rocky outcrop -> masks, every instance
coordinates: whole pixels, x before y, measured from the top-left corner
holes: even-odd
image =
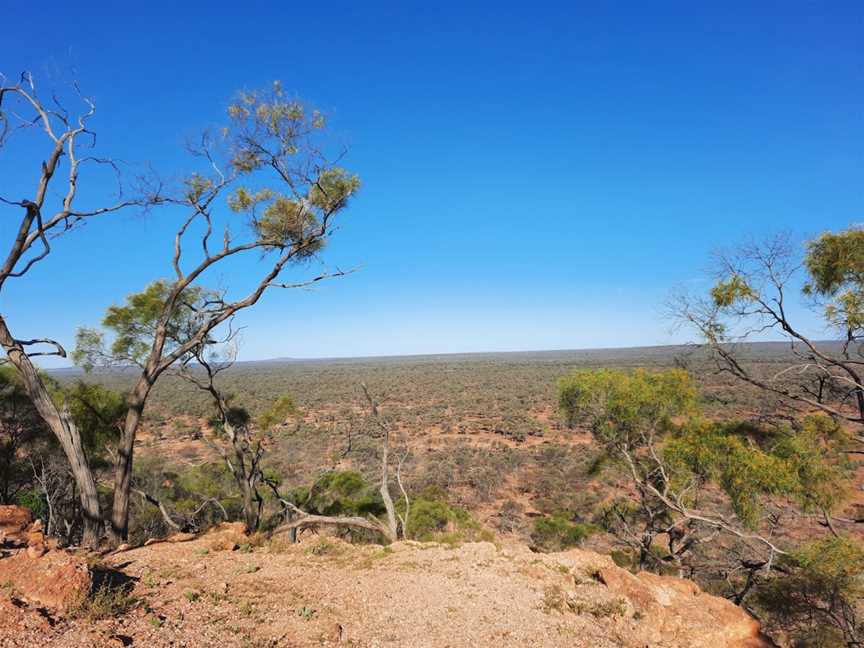
[[[31,556],[26,550],[20,550],[10,556],[0,559],[0,583],[16,597],[28,603],[61,611],[67,611],[74,608],[82,602],[90,590],[92,581],[91,574],[85,559],[63,550],[54,549],[36,557]]]
[[[761,636],[758,623],[741,608],[701,590],[694,582],[647,573],[633,574],[616,566],[608,556],[578,549],[540,555],[519,544],[467,543],[457,547],[432,543],[398,542],[387,546],[353,545],[334,538],[308,535],[297,545],[257,538],[251,545],[240,524],[226,524],[193,539],[133,548],[104,557],[106,569],[121,570],[133,585],[133,596],[147,602],[122,615],[86,623],[52,612],[53,625],[43,628],[33,616],[41,605],[60,612],[74,607],[92,587],[85,560],[64,551],[50,550],[34,559],[23,548],[0,560],[0,583],[11,583],[13,603],[22,599],[32,605],[5,609],[0,595],[0,621],[7,611],[18,620],[12,630],[0,623],[0,645],[42,645],[52,635],[58,648],[111,645],[107,638],[122,636],[149,647],[218,645],[222,648],[248,646],[251,642],[307,648],[324,645],[395,646],[406,648],[476,648],[480,646],[550,648],[768,648],[773,645]],[[230,619],[231,633],[213,619]]]
[[[33,522],[29,509],[16,506],[1,506],[0,511],[0,544],[11,551],[0,558],[0,585],[14,597],[29,603],[59,611],[66,611],[80,604],[90,590],[92,582],[91,574],[85,559],[58,548],[56,542],[45,537],[40,519]]]
[[[249,542],[249,538],[245,533],[245,524],[238,522],[224,522],[208,532],[207,536],[209,540],[209,550],[214,551],[232,551]]]
[[[597,577],[609,590],[623,598],[643,622],[639,624],[639,631],[647,645],[686,645],[692,648],[713,648],[719,646],[730,648],[769,648],[773,645],[761,636],[759,623],[744,610],[725,599],[706,594],[693,581],[645,572],[634,574],[617,567],[607,567],[598,571]]]
[[[29,509],[23,507],[11,505],[4,505],[0,507],[0,547],[19,547],[26,546],[28,537],[27,533],[33,521],[32,515]]]

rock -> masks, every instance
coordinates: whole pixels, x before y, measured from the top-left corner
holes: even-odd
[[[234,540],[227,538],[215,538],[207,547],[212,551],[234,551],[238,549],[240,545]]]
[[[9,505],[4,505],[0,507],[0,546],[26,546],[27,542],[27,532],[31,525],[32,521],[32,515],[30,510],[21,506]]]
[[[41,520],[38,519],[29,526],[27,533],[27,554],[32,558],[37,558],[45,554],[48,550],[46,543],[46,538],[42,530],[43,526]],[[54,546],[56,549],[56,540],[52,539]]]
[[[245,524],[238,522],[231,523],[223,523],[215,527],[206,534],[206,538],[208,542],[207,547],[212,551],[232,551],[237,550],[240,546],[249,542],[249,538],[245,533]]]
[[[689,580],[643,572],[636,575],[617,567],[606,567],[599,570],[598,577],[610,592],[621,597],[632,606],[634,617],[640,619],[638,629],[647,645],[659,645],[664,644],[687,645],[693,648],[769,648],[774,645],[761,636],[759,623],[744,610],[725,599],[704,593],[697,584]]]
[[[330,634],[330,638],[332,642],[337,643],[341,643],[345,641],[345,633],[343,625],[337,622],[333,624]]]
[[[13,591],[26,600],[60,611],[66,611],[80,604],[90,591],[92,580],[91,574],[85,559],[63,550],[51,550],[34,558],[29,551],[19,551],[8,557],[0,559],[0,583],[10,584]]]
[[[35,559],[40,557],[45,554],[47,550],[43,542],[36,544],[28,544],[26,551],[27,555],[31,558]]]

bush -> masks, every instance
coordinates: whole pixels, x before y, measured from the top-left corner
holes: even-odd
[[[536,547],[545,551],[557,551],[578,545],[596,529],[590,525],[571,521],[567,512],[560,512],[549,516],[536,519],[534,523],[534,529],[531,537]]]
[[[115,586],[105,584],[97,588],[86,597],[79,607],[73,611],[73,616],[84,619],[91,622],[121,616],[137,605],[139,601],[131,593],[132,588],[130,584]]]
[[[292,493],[292,498],[295,504],[310,513],[329,516],[378,516],[385,512],[384,505],[376,486],[367,482],[359,472],[350,471],[334,471],[323,474],[310,488],[297,488]]]
[[[755,603],[766,622],[767,629],[782,632],[793,640],[793,645],[826,647],[860,645],[864,632],[859,616],[859,609],[864,600],[864,545],[859,541],[842,537],[831,537],[805,546],[782,560],[781,569],[774,572],[775,576],[760,585],[756,592]]]
[[[443,491],[436,488],[428,488],[412,498],[410,512],[406,530],[406,537],[421,541],[435,541],[451,543],[466,541],[489,540],[491,535],[464,509],[447,502]],[[404,504],[400,503],[400,512],[404,511]]]
[[[29,509],[35,518],[43,518],[47,513],[47,503],[44,494],[35,489],[29,489],[18,493],[16,496],[16,504]]]

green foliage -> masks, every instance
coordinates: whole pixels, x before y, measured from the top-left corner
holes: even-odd
[[[201,174],[194,173],[184,181],[185,187],[184,196],[186,200],[192,203],[196,203],[200,201],[202,197],[213,189],[214,185],[210,179],[200,175]]]
[[[127,411],[127,404],[122,394],[99,385],[76,381],[62,391],[62,397],[68,407],[79,430],[90,459],[101,458],[107,450],[118,438],[120,427]]]
[[[783,459],[794,476],[795,484],[794,496],[805,511],[835,511],[849,496],[855,469],[847,452],[851,435],[846,429],[829,416],[817,414],[804,418],[800,430],[787,430],[772,449],[772,453]]]
[[[275,169],[292,191],[287,195],[271,187],[253,188],[238,186],[228,200],[228,206],[233,212],[247,214],[258,242],[268,249],[294,248],[298,261],[318,253],[326,241],[321,229],[325,219],[343,209],[361,185],[358,177],[341,168],[319,163],[309,165],[309,158],[316,159],[321,156],[307,140],[325,127],[325,120],[319,111],[310,109],[295,99],[287,98],[279,82],[274,82],[271,91],[241,92],[228,109],[229,124],[223,132],[231,150],[231,167],[240,176],[251,174],[267,166]],[[319,168],[317,175],[309,179],[309,168]]]
[[[234,494],[235,486],[232,476],[224,464],[220,462],[203,464],[192,467],[172,477],[169,473],[167,476],[175,492],[175,501],[179,500],[184,497],[191,499],[190,505],[198,506],[202,498],[214,498],[218,500],[228,499]]]
[[[864,228],[851,228],[838,233],[826,232],[808,244],[805,264],[811,279],[807,290],[823,295],[835,295],[839,291],[851,286],[864,287]]]
[[[758,520],[760,497],[767,494],[789,493],[794,487],[793,475],[781,459],[760,448],[737,433],[735,424],[693,421],[686,425],[666,443],[663,456],[675,476],[673,482],[679,485],[694,475],[704,481],[718,484],[728,496],[736,513],[745,525],[754,526]]]
[[[101,324],[113,333],[113,340],[106,351],[104,333],[93,329],[81,328],[76,332],[76,346],[71,359],[87,371],[100,364],[122,363],[144,363],[150,352],[157,327],[163,319],[167,319],[165,352],[169,352],[189,339],[201,323],[201,312],[206,300],[216,298],[216,294],[195,286],[188,287],[183,291],[182,299],[172,300],[176,285],[166,280],[157,280],[148,285],[143,291],[127,296],[125,304],[110,306]],[[175,304],[169,308],[169,303],[173,300]]]
[[[746,280],[739,275],[735,274],[728,278],[720,281],[711,289],[711,298],[715,305],[721,308],[727,308],[732,306],[741,301],[748,301],[754,299],[756,294],[752,287],[748,284]]]
[[[384,506],[376,487],[370,484],[357,471],[334,471],[323,474],[310,488],[297,488],[293,493],[294,503],[310,513],[329,516],[344,515],[376,516],[384,513]]]
[[[547,551],[557,551],[578,545],[594,531],[594,527],[587,524],[572,521],[568,512],[559,512],[549,516],[535,519],[532,540],[537,547]]]
[[[781,495],[795,498],[805,510],[830,511],[842,500],[851,476],[851,466],[846,455],[846,432],[827,416],[811,416],[803,420],[799,429],[784,428],[767,430],[732,422],[713,422],[698,418],[697,393],[685,371],[675,370],[660,372],[599,370],[575,372],[558,383],[561,407],[570,423],[581,415],[588,417],[594,437],[611,449],[620,449],[632,454],[638,448],[653,446],[653,452],[661,454],[668,485],[678,491],[693,480],[717,484],[728,497],[734,511],[745,525],[756,526],[761,510],[760,502],[766,495]],[[632,455],[631,460],[641,462],[640,455]]]
[[[595,438],[605,445],[626,444],[630,446],[644,444],[644,434],[667,430],[673,418],[690,415],[698,411],[698,398],[697,391],[686,371],[678,369],[659,371],[636,370],[631,372],[610,369],[576,371],[558,381],[559,405],[568,425],[572,426],[584,419],[588,423]]]
[[[858,540],[842,537],[831,537],[804,546],[781,561],[780,570],[774,571],[774,576],[760,585],[756,593],[755,604],[771,627],[780,628],[794,640],[796,646],[837,647],[860,644],[863,629],[858,618],[858,609],[864,601],[864,545]]]
[[[54,446],[54,439],[33,405],[25,389],[19,373],[12,366],[0,366],[0,504],[10,504],[20,490],[28,488],[32,481],[33,474],[29,459],[45,455],[47,450]],[[53,384],[49,379],[48,384]]]
[[[805,294],[814,295],[826,300],[824,307],[825,318],[832,325],[840,328],[845,331],[858,331],[864,327],[864,230],[857,228],[851,228],[838,233],[827,232],[808,244],[805,262],[810,281],[804,287]]]
[[[264,430],[269,430],[285,422],[288,418],[299,414],[299,409],[291,396],[285,395],[276,399],[272,406],[263,412],[258,416],[256,421],[258,426]]]
[[[229,519],[239,518],[242,512],[242,503],[237,494],[237,487],[232,475],[223,462],[209,463],[172,470],[156,457],[137,462],[134,479],[136,487],[153,495],[163,503],[177,522],[202,530],[225,519],[219,506],[225,509]],[[133,507],[130,523],[130,534],[136,541],[143,541],[151,537],[158,537],[172,531],[165,524],[158,509],[150,503],[142,502],[137,496],[132,499]]]
[[[30,510],[35,518],[43,518],[47,513],[47,503],[44,494],[35,489],[27,489],[17,493],[14,503]]]
[[[773,430],[762,430],[727,422],[691,421],[672,434],[663,448],[663,457],[673,478],[673,485],[678,485],[694,477],[717,484],[729,498],[734,511],[746,525],[755,526],[761,511],[760,500],[764,495],[781,495],[795,498],[805,511],[831,511],[842,501],[850,483],[852,467],[845,452],[846,432],[835,422],[824,414],[805,418],[799,431],[786,427]]]
[[[482,539],[488,539],[479,523],[464,509],[447,502],[444,492],[436,488],[428,488],[412,497],[409,519],[405,533],[406,537],[421,541],[441,541],[450,543]],[[397,508],[404,513],[404,502],[400,502]]]
[[[132,595],[132,584],[113,586],[106,583],[96,588],[73,610],[73,615],[91,622],[121,616],[137,605],[140,601]]]

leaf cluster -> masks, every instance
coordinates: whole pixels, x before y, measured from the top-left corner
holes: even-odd
[[[686,371],[678,369],[660,371],[600,369],[596,370],[578,370],[561,379],[558,386],[559,406],[567,424],[571,427],[583,421],[587,423],[596,439],[605,445],[636,447],[645,444],[648,435],[670,429],[674,418],[694,415],[698,410],[698,392]]]

